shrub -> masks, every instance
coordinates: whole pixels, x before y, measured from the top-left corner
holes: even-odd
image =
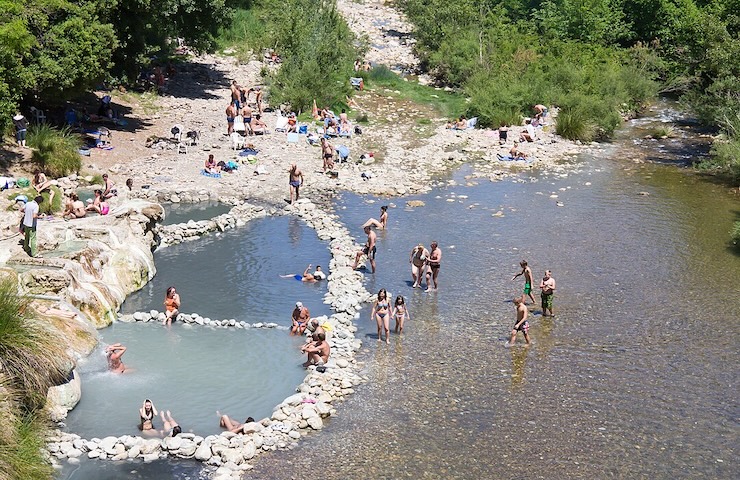
[[[3,416],[1,426],[5,432],[4,438],[0,439],[0,478],[9,478],[35,480],[45,480],[53,477],[53,468],[44,458],[42,450],[45,445],[45,436],[46,426],[38,419],[29,414],[21,418],[14,415]],[[0,396],[0,402],[4,400]]]
[[[55,129],[48,125],[43,124],[29,128],[28,144],[35,149],[32,158],[49,177],[60,177],[79,172],[82,162],[79,150],[82,144],[81,138],[66,127],[60,130]]]
[[[740,183],[740,138],[730,138],[723,135],[714,141],[711,150],[711,156],[697,165],[698,168],[711,171],[727,177],[733,183]]]
[[[734,223],[732,234],[731,234],[733,242],[737,245],[740,246],[740,221]]]
[[[565,138],[572,140],[591,141],[595,135],[595,126],[589,122],[583,111],[576,109],[562,109],[557,116],[556,133]]]
[[[43,406],[48,388],[59,383],[65,379],[70,363],[65,351],[65,343],[59,339],[42,323],[30,317],[28,310],[28,300],[18,295],[16,281],[4,278],[0,283],[0,366],[9,379],[9,386],[16,390],[27,412]]]
[[[397,75],[385,65],[378,65],[371,69],[367,74],[368,79],[378,82],[387,82],[396,81]]]

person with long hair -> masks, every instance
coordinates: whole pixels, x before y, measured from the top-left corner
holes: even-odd
[[[389,343],[389,335],[390,331],[389,326],[389,321],[391,312],[391,308],[386,289],[382,289],[378,292],[376,300],[372,308],[371,317],[376,320],[378,336],[378,341],[382,341],[381,330],[385,331],[385,340],[388,345]]]
[[[179,314],[179,310],[181,303],[180,297],[176,290],[174,286],[170,286],[166,291],[166,295],[164,300],[165,312],[165,325],[167,326],[171,325],[172,320],[175,319],[176,320]]]
[[[393,314],[395,321],[395,325],[394,332],[399,334],[402,333],[403,329],[404,320],[406,319],[410,320],[410,316],[403,296],[398,295],[394,303]]]

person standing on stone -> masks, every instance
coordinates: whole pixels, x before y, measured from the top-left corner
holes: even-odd
[[[235,107],[235,111],[239,110],[241,105],[240,104],[242,94],[240,87],[235,80],[232,80],[230,87],[231,97],[231,103]]]
[[[32,201],[27,202],[23,208],[24,215],[23,224],[24,237],[23,248],[30,257],[36,257],[37,253],[37,242],[36,237],[37,223],[37,219],[40,218],[39,209],[39,204],[43,202],[43,198],[41,195],[37,195]]]
[[[367,241],[365,245],[361,250],[357,252],[355,262],[352,268],[353,270],[357,268],[362,255],[366,255],[371,265],[371,269],[372,273],[375,273],[376,269],[375,257],[377,248],[376,245],[377,236],[370,226],[365,226],[364,231],[367,236]]]
[[[421,288],[421,283],[424,277],[424,271],[429,254],[429,251],[420,243],[411,251],[409,263],[412,264],[411,274],[412,273],[413,288]]]
[[[310,316],[309,308],[305,307],[300,301],[295,303],[295,307],[292,313],[292,324],[290,332],[291,335],[297,334],[298,335],[303,335],[308,323]]]
[[[237,110],[233,103],[230,103],[225,112],[227,121],[227,135],[231,135],[234,131],[234,124],[235,118],[237,114]]]
[[[181,303],[180,297],[176,290],[174,286],[170,286],[166,291],[166,295],[164,300],[165,312],[165,320],[164,322],[166,326],[170,326],[173,319],[176,320],[179,314],[179,310]]]
[[[304,179],[302,171],[301,171],[294,162],[289,169],[289,177],[290,199],[290,204],[292,204],[299,199],[299,191],[300,187],[303,183]]]
[[[427,292],[432,291],[436,291],[438,287],[438,276],[441,264],[442,254],[437,242],[433,241],[430,246],[430,254],[428,260],[428,269],[426,273]],[[432,281],[434,286],[433,288],[431,287]]]
[[[528,310],[525,306],[523,296],[521,297],[516,297],[513,301],[516,310],[517,320],[511,332],[511,337],[508,345],[512,346],[515,344],[517,333],[521,331],[528,346],[530,343],[530,338],[528,334],[529,324],[527,320],[528,316]]]
[[[16,139],[18,147],[26,148],[26,140],[28,125],[28,120],[18,110],[13,118],[12,118],[15,129]]]
[[[121,359],[127,348],[120,343],[115,343],[110,345],[105,348],[109,370],[114,373],[124,373],[126,368]]]
[[[334,153],[334,147],[328,142],[326,138],[322,137],[320,141],[321,145],[322,158],[323,164],[323,169],[324,173],[325,173],[334,169],[334,163],[333,159]]]
[[[551,316],[554,317],[553,308],[553,299],[556,286],[555,280],[552,276],[551,270],[546,270],[545,275],[540,284],[540,288],[542,291],[541,295],[542,307],[542,313],[543,317]],[[547,313],[549,310],[549,315]]]
[[[524,289],[524,295],[528,295],[534,305],[536,303],[534,298],[531,293],[532,289],[532,272],[530,267],[528,267],[528,262],[525,260],[523,260],[519,263],[523,270],[521,272],[512,277],[512,281],[518,277],[524,275],[525,282]],[[526,305],[526,300],[523,295],[524,304]]]

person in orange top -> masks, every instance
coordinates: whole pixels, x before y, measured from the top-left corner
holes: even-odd
[[[179,294],[176,291],[174,286],[170,286],[167,290],[164,302],[165,310],[165,325],[170,326],[173,319],[177,320],[176,319],[179,314],[179,310],[181,303]]]

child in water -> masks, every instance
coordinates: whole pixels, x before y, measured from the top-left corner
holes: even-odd
[[[394,303],[393,316],[395,319],[395,325],[394,332],[399,334],[403,332],[403,327],[404,319],[410,320],[410,316],[405,303],[404,296],[398,295]]]

